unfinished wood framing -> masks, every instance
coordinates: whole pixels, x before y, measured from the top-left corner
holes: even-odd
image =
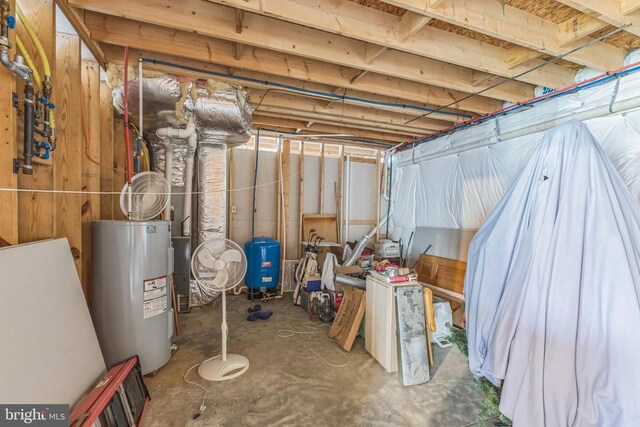
[[[303,225],[304,203],[304,141],[300,141],[300,147],[298,161],[298,228],[297,235],[298,237],[297,242],[302,242],[304,238],[303,233]],[[298,244],[298,258],[302,257],[302,248]]]
[[[54,237],[67,237],[79,276],[83,278],[81,261],[82,249],[82,198],[79,192],[82,188],[81,169],[81,151],[82,143],[80,119],[81,115],[80,106],[80,40],[78,36],[65,34],[58,34],[56,38],[56,82],[54,94],[58,108],[57,124],[58,130],[58,146],[54,158],[54,177],[56,190],[71,191],[71,193],[55,193],[54,201],[55,205],[55,224]],[[85,296],[89,301],[89,290],[83,282],[83,289]]]
[[[55,219],[57,211],[54,205],[54,196],[51,192],[22,192],[18,194],[18,212],[19,242],[30,242],[55,237]],[[41,42],[50,64],[54,89],[59,78],[58,71],[56,67],[57,57],[54,4],[53,0],[21,0],[20,5]],[[34,157],[33,175],[29,176],[20,173],[17,178],[19,188],[26,189],[50,191],[58,188],[57,182],[54,186],[54,172],[53,159],[43,163],[36,163]],[[26,48],[34,60],[36,66],[42,71],[42,62],[26,31],[18,24],[17,33],[24,42]],[[19,81],[16,90],[20,97],[23,93],[23,83]],[[60,109],[55,109],[54,113],[60,128]],[[18,153],[22,152],[23,143],[18,143]],[[60,104],[54,91],[54,101],[56,105]],[[21,130],[17,136],[21,142],[23,136]],[[19,129],[22,130],[22,123],[19,119]],[[55,151],[50,157],[55,158]]]
[[[16,142],[16,123],[13,108],[3,108],[0,114],[0,165],[0,187],[7,189],[17,189],[17,176],[13,171],[13,161],[17,157]],[[18,243],[18,193],[14,191],[0,191],[0,206],[3,206],[3,213],[0,217],[0,246]],[[4,82],[4,90],[0,91],[0,105],[7,106],[12,105],[12,94],[15,90],[15,81],[11,72],[3,67],[0,67],[0,81]],[[14,11],[14,0],[10,1],[10,6]],[[13,50],[9,55],[13,57]]]
[[[105,82],[100,84],[100,185],[100,192],[105,193],[114,192],[114,140],[113,135],[114,129],[112,99],[112,94],[111,90]],[[101,219],[109,220],[114,218],[113,194],[100,194],[100,211]]]
[[[319,168],[319,182],[318,180],[319,188],[319,201],[318,205],[320,214],[324,214],[324,199],[325,191],[324,186],[325,164],[325,147],[324,143],[321,143],[320,167]]]
[[[91,293],[91,274],[92,268],[91,259],[92,235],[91,230],[92,222],[101,218],[100,211],[101,207],[99,191],[101,187],[100,176],[101,153],[100,142],[101,119],[100,88],[100,71],[98,62],[88,61],[83,61],[81,67],[81,93],[85,96],[77,101],[80,105],[82,129],[81,178],[81,188],[84,193],[81,197],[82,235],[82,271],[81,282],[89,297]]]

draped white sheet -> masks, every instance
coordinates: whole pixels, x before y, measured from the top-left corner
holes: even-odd
[[[622,119],[615,127],[606,126],[608,137],[603,145],[598,144],[585,125],[574,121],[548,131],[531,159],[473,239],[469,251],[465,289],[469,362],[473,374],[503,385],[500,410],[519,426],[640,426],[640,407],[637,394],[640,383],[640,298],[640,207],[627,185],[634,187],[637,176],[628,176],[626,186],[602,148],[615,145],[614,136],[624,137],[626,132],[636,132]],[[631,158],[616,155],[619,167]]]

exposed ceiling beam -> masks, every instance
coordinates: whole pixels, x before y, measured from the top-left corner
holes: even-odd
[[[513,46],[508,49],[508,52],[506,61],[508,69],[512,69],[534,59],[539,58],[542,54],[541,52],[524,47],[520,46]]]
[[[146,6],[151,0],[133,2],[129,0],[71,0],[76,5],[107,14],[131,18],[143,22],[166,26],[185,31],[232,41],[345,66],[367,70],[371,72],[463,91],[469,87],[473,70],[439,61],[394,50],[390,50],[371,64],[365,62],[365,42],[251,13],[244,15],[245,28],[241,34],[236,34],[234,25],[235,15],[234,9],[196,0],[185,0],[178,2],[167,0],[153,0],[153,7]],[[440,54],[449,58],[454,55],[469,67],[483,71],[496,66],[509,75],[514,75],[519,69],[507,70],[504,61],[507,50],[472,41],[472,46],[465,45],[471,40],[445,31],[429,32],[430,41],[426,43],[422,40],[414,41],[415,36],[406,41],[403,46],[414,46],[433,55]],[[573,72],[563,67],[551,65],[525,75],[522,79],[552,87],[566,85],[573,81]],[[529,85],[512,82],[493,90],[487,96],[504,98],[530,89]],[[395,41],[395,28],[382,29],[378,25],[373,30],[393,33],[389,36]],[[309,24],[317,26],[326,20],[319,15]],[[305,11],[296,9],[294,15],[303,17]],[[351,32],[350,25],[344,25],[342,32]],[[291,0],[280,0],[274,4],[287,3]],[[322,2],[322,5],[329,5],[333,2]],[[331,22],[340,20],[333,16]],[[492,60],[497,54],[499,61]],[[421,33],[432,28],[426,27]]]
[[[621,11],[623,15],[628,15],[640,9],[640,1],[638,0],[620,0]]]
[[[336,103],[324,109],[324,101],[294,94],[276,92],[259,89],[253,89],[250,94],[251,102],[257,105],[280,107],[312,113],[319,113],[338,117],[351,118],[358,121],[369,122],[377,126],[409,132],[421,132],[446,128],[450,123],[429,118],[424,118],[414,121],[409,125],[404,124],[417,116],[376,110],[340,103]]]
[[[418,13],[522,46],[556,56],[566,54],[577,46],[560,46],[558,42],[559,29],[557,24],[509,5],[505,5],[503,1],[495,0],[476,0],[471,3],[467,0],[449,0],[436,7],[431,7],[422,0],[382,0],[385,2]],[[565,59],[602,71],[619,68],[623,63],[625,54],[623,50],[602,42],[597,42],[565,57]]]
[[[624,30],[635,35],[640,36],[640,15],[637,14],[623,15],[621,11],[621,6],[619,0],[556,0],[561,3],[602,20],[613,26],[620,27],[626,25],[630,25]]]
[[[408,38],[416,33],[424,27],[431,19],[430,17],[410,11],[407,11],[401,18],[399,25],[398,34],[397,38],[399,42],[404,42]]]
[[[98,43],[92,37],[90,32],[84,23],[83,19],[80,15],[79,11],[68,4],[67,0],[55,0],[56,4],[67,18],[94,57],[101,67],[105,69],[105,57]]]
[[[315,123],[321,123],[336,126],[342,125],[352,127],[377,131],[392,133],[408,137],[412,137],[432,133],[429,131],[402,131],[396,128],[387,126],[382,126],[378,123],[374,123],[345,116],[337,116],[321,113],[315,113],[304,110],[298,110],[288,107],[281,107],[263,104],[257,113],[261,115],[281,117],[308,121],[312,125]]]
[[[579,14],[558,24],[559,28],[558,41],[559,46],[566,46],[576,42],[608,26],[609,24],[599,19],[583,13],[579,13]]]
[[[144,63],[145,69],[152,69],[171,74],[177,74],[197,78],[210,78],[214,77],[206,72],[222,73],[253,80],[250,81],[215,76],[214,79],[225,80],[232,84],[265,89],[275,87],[265,84],[268,82],[292,86],[303,89],[314,91],[341,95],[345,94],[357,99],[347,99],[331,100],[330,102],[343,102],[348,104],[400,113],[406,113],[411,110],[417,115],[423,113],[425,109],[436,109],[433,105],[353,90],[348,90],[327,85],[248,70],[184,59],[132,49],[130,53],[131,57],[143,57],[148,59],[176,64],[184,68],[178,68],[160,64]],[[431,114],[430,118],[453,122],[459,122],[469,118],[473,114],[466,111],[449,109]],[[104,46],[107,62],[121,64],[123,56],[121,47],[111,46]],[[374,102],[375,104],[365,102],[358,99],[364,99]]]
[[[319,83],[377,94],[385,94],[393,97],[442,106],[464,97],[467,93],[371,73],[354,84],[349,81],[362,70],[340,66],[283,54],[263,49],[245,46],[240,61],[234,58],[234,43],[161,27],[113,17],[107,17],[87,12],[85,21],[95,38],[102,42],[170,55],[182,58],[223,65]],[[452,106],[477,113],[487,113],[501,108],[502,103],[482,96],[476,96]],[[509,94],[508,99],[516,102],[533,96],[533,89]]]
[[[259,115],[254,113],[253,120],[254,126],[259,125],[267,126],[276,129],[289,129],[293,130],[300,129],[307,129],[312,132],[321,133],[350,134],[354,137],[393,142],[400,142],[409,139],[407,136],[390,133],[377,132],[369,130],[358,129],[353,127],[337,126],[315,123],[311,126],[307,128],[307,121],[294,119]]]
[[[385,52],[389,49],[387,48],[389,47],[376,45],[371,43],[365,43],[365,63],[370,64],[378,58]]]
[[[403,42],[398,42],[398,32],[400,17],[383,12],[346,0],[335,0],[330,2],[318,0],[208,0],[209,2],[227,5],[266,16],[273,17],[291,23],[303,25],[350,38],[378,44],[400,51],[505,77],[512,77],[528,70],[524,67],[519,67],[509,70],[505,63],[506,49],[450,32],[427,26]],[[564,86],[573,83],[573,72],[567,68],[551,64],[536,71],[519,77],[520,81],[552,87]],[[335,47],[341,38],[335,35],[329,42]],[[290,26],[287,31],[300,32]],[[425,0],[414,0],[422,5]],[[327,36],[316,35],[316,37],[327,39]],[[394,65],[402,64],[402,61],[396,61]],[[413,12],[418,12],[420,8],[414,8]],[[449,0],[442,5],[449,5]],[[390,58],[388,53],[384,59]]]

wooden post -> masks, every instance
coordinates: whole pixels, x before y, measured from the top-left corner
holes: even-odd
[[[382,170],[380,161],[381,157],[380,150],[376,150],[376,166],[377,184],[376,189],[374,193],[375,201],[375,217],[376,221],[375,224],[379,224],[380,220],[380,207],[381,189],[382,175],[381,177]],[[377,230],[375,236],[374,242],[377,242],[379,239],[379,230]]]
[[[276,136],[275,171],[276,169],[276,205],[275,210],[276,216],[274,238],[280,241],[281,231],[282,225],[281,221],[282,215],[282,205],[281,182],[282,177],[281,173],[282,151],[280,145],[282,141],[280,137]]]
[[[287,248],[287,241],[289,237],[290,206],[290,140],[284,140],[282,148],[282,167],[283,193],[282,195],[283,199],[283,226],[281,230],[282,235],[281,242],[283,248]],[[286,250],[283,250],[283,254],[286,256]]]
[[[124,122],[122,118],[114,116],[113,137],[113,165],[115,169],[113,176],[113,192],[120,192],[126,181],[125,169],[126,167],[126,158],[125,154],[126,148],[124,133]],[[115,194],[111,199],[112,201],[113,219],[119,220],[126,219],[126,215],[122,211],[120,207],[119,196]]]
[[[58,210],[54,208],[54,194],[46,192],[20,192],[18,196],[18,222],[19,242],[24,243],[54,237],[55,219]],[[54,93],[53,102],[57,105],[53,112],[59,127],[59,118],[63,113],[62,104],[57,98],[55,89],[62,77],[58,77],[56,66],[55,4],[53,0],[20,0],[21,8],[41,42],[50,63]],[[58,143],[57,150],[51,153],[50,161],[42,161],[34,157],[34,170],[31,176],[20,173],[17,178],[19,188],[23,189],[44,190],[54,190],[54,169],[53,164],[62,144]],[[43,78],[42,62],[26,31],[18,20],[17,31],[34,61]],[[22,152],[22,131],[17,134],[18,142],[17,152]],[[24,86],[20,82],[15,89],[22,100]],[[5,103],[2,108],[10,108],[11,103]],[[79,105],[75,99],[75,106]],[[79,163],[77,167],[79,172]]]
[[[100,192],[100,166],[101,162],[100,137],[101,124],[100,83],[100,68],[97,62],[91,61],[83,61],[81,69],[81,85],[83,97],[78,100],[81,104],[82,138],[82,144],[81,163],[82,171],[81,175],[82,189],[85,193],[81,195],[82,235],[82,271],[81,282],[89,297],[88,301],[90,306],[91,286],[91,273],[92,269],[91,252],[92,241],[91,236],[91,224],[100,218],[100,195],[96,193]]]
[[[296,244],[298,247],[298,258],[301,258],[302,252],[301,243],[304,237],[303,235],[303,222],[302,222],[304,210],[304,145],[304,141],[300,141],[299,162],[298,177],[299,181],[298,186],[298,217],[299,221],[298,228],[298,238]]]
[[[113,118],[112,95],[111,89],[104,83],[100,83],[100,161],[101,165],[100,176],[100,192],[114,192],[114,166],[113,139],[114,123]],[[112,195],[103,193],[100,197],[100,215],[101,219],[109,220],[114,218]]]
[[[337,190],[338,202],[338,206],[336,206],[336,219],[339,225],[338,243],[343,244],[343,196],[344,190],[343,186],[344,182],[343,178],[344,164],[344,147],[341,145],[339,148],[338,180]]]
[[[321,143],[321,154],[320,158],[319,179],[319,213],[324,215],[324,180],[325,158],[325,147],[324,143]]]
[[[3,107],[0,114],[0,187],[10,189],[17,189],[17,175],[13,173],[13,160],[17,157],[16,144],[16,110],[12,108],[12,95],[16,88],[15,76],[4,67],[0,67],[0,79],[3,83],[0,92],[0,103]],[[0,247],[7,244],[12,245],[18,243],[18,193],[14,191],[0,191],[0,206],[2,206],[2,213],[0,217]],[[12,13],[15,17],[15,0],[9,0]],[[10,31],[11,45],[15,46],[13,39],[15,33]],[[10,58],[14,56],[13,48],[10,53]]]
[[[78,36],[66,34],[58,34],[56,38],[57,46],[56,83],[54,87],[54,93],[57,105],[58,146],[54,158],[54,190],[78,192],[81,188],[81,145],[82,147],[79,97],[81,81],[80,72],[80,40]],[[55,193],[55,237],[67,237],[79,276],[82,277],[82,266],[80,260],[82,254],[81,197],[80,193]],[[84,288],[85,297],[88,297],[88,289]]]

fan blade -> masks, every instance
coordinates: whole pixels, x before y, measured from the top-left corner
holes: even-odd
[[[226,269],[219,270],[212,284],[215,287],[223,290],[227,283],[229,278],[228,273]]]
[[[208,248],[204,247],[198,252],[198,260],[201,264],[204,267],[211,270],[214,269],[217,260]]]
[[[224,251],[220,258],[222,260],[226,262],[224,263],[237,262],[242,262],[242,255],[240,251],[236,249],[232,249]]]

